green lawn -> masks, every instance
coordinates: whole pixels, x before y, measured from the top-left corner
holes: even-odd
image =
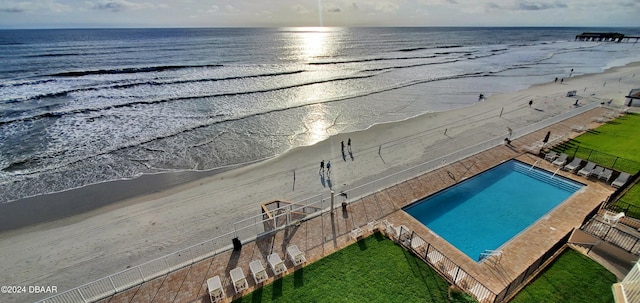
[[[567,249],[535,280],[521,291],[510,303],[538,303],[547,302],[552,303],[559,302],[574,303],[593,302],[613,302],[613,296],[611,288],[612,284],[617,281],[615,276],[599,264],[585,256],[571,249]]]
[[[570,141],[553,149],[559,152],[563,152],[587,160],[591,161],[606,167],[612,167],[617,170],[625,171],[634,174],[640,169],[640,133],[640,114],[630,113],[617,119],[607,123],[593,130],[581,135]]]
[[[378,233],[373,236],[364,239],[298,270],[233,302],[423,302],[448,302],[448,290],[449,284],[425,263],[390,240]]]

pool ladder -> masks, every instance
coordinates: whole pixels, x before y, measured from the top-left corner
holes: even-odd
[[[529,169],[529,171],[531,171],[539,161],[538,159],[537,161],[534,161],[536,162],[532,165],[531,166]]]
[[[501,250],[486,250],[480,254],[480,260],[493,256],[496,257],[494,261],[497,263],[500,263],[503,251]]]
[[[554,179],[553,178],[558,172],[561,168],[560,168],[556,169],[556,170],[553,174],[550,179]]]

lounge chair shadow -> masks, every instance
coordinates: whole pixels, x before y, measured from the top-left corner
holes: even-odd
[[[263,291],[264,287],[260,287],[256,289],[251,293],[251,302],[254,303],[258,303],[262,302]]]
[[[361,239],[357,241],[357,243],[361,251],[363,251],[367,249],[367,246],[364,239]]]
[[[238,262],[240,258],[241,252],[242,251],[239,251],[233,250],[230,257],[226,267],[224,271],[226,273],[230,272],[230,271],[238,266]]]
[[[295,271],[293,275],[294,277],[294,288],[298,288],[304,286],[304,267],[303,267],[296,270]]]
[[[281,278],[276,280],[272,283],[272,300],[274,300],[274,302],[277,298],[282,297],[283,293],[283,284],[282,279]]]

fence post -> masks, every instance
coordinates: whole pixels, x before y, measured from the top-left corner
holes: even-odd
[[[612,169],[615,168],[615,164],[616,164],[619,157],[616,157],[613,164],[612,165]]]
[[[593,152],[593,149],[590,149],[590,152],[587,158],[587,160],[590,160],[590,158]]]

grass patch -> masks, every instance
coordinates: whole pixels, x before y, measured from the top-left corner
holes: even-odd
[[[566,143],[554,148],[555,151],[567,153],[568,155],[577,157],[594,162],[602,166],[616,169],[634,174],[640,169],[640,141],[636,139],[640,136],[640,114],[629,113],[625,115],[577,137]]]
[[[613,302],[613,296],[611,288],[612,284],[617,282],[615,275],[610,272],[596,262],[581,254],[571,249],[567,249],[534,281],[523,289],[510,303],[525,303],[534,302],[538,303],[549,302],[563,302],[570,303],[574,302],[578,303],[587,302]]]
[[[424,262],[380,234],[376,234],[351,245],[292,273],[233,302],[373,302],[448,302],[448,290],[449,284]]]

